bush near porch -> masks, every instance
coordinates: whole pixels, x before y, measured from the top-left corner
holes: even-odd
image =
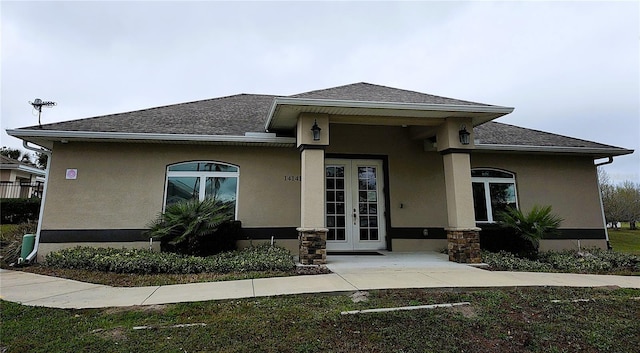
[[[556,251],[543,252],[539,254],[538,259],[534,260],[519,257],[511,253],[505,251],[495,252],[483,251],[482,256],[483,262],[489,265],[490,270],[505,271],[550,272],[575,273],[608,274],[640,275],[640,256],[595,248],[590,249],[585,249],[579,252],[574,250]]]
[[[283,248],[266,244],[231,252],[227,252],[207,257],[187,256],[170,253],[161,253],[138,249],[126,249],[79,247],[62,250],[48,254],[45,260],[45,266],[53,268],[70,269],[133,274],[177,274],[222,273],[257,271],[291,271],[296,267],[293,258],[289,251]]]

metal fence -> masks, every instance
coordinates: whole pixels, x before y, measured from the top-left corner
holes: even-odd
[[[0,181],[0,198],[41,198],[43,193],[44,183],[42,182],[27,183],[21,182],[10,182]]]

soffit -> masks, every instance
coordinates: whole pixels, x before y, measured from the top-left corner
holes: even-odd
[[[328,114],[332,123],[380,125],[393,125],[398,126],[403,125],[432,126],[437,125],[449,117],[472,117],[474,127],[509,113],[514,109],[507,107],[491,106],[453,105],[401,103],[324,100],[318,100],[287,98],[276,98],[267,119],[266,129],[270,131],[285,131],[294,129],[297,123],[298,116],[302,113],[319,114]]]

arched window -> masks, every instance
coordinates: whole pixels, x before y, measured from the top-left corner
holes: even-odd
[[[472,177],[473,196],[475,216],[476,222],[495,222],[499,212],[504,210],[508,207],[513,207],[517,208],[517,199],[515,175],[509,172],[495,169],[474,169],[471,171]]]
[[[234,215],[237,215],[236,198],[238,189],[239,167],[224,163],[207,161],[201,161],[199,162],[188,162],[171,165],[167,167],[167,178],[165,198],[165,207],[174,203],[184,200],[195,199],[202,200],[209,198],[231,203],[234,211]]]

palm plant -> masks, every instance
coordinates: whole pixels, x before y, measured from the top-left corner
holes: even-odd
[[[208,198],[202,201],[192,199],[168,205],[164,213],[159,214],[157,218],[149,224],[149,230],[145,233],[150,237],[160,239],[163,250],[186,254],[197,255],[202,252],[201,246],[207,237],[212,237],[221,225],[233,219],[233,209],[231,203],[219,201],[212,198]]]
[[[536,253],[538,252],[540,239],[547,235],[555,234],[563,219],[556,215],[552,214],[552,206],[542,206],[534,205],[530,212],[525,214],[519,209],[512,207],[507,207],[507,209],[498,213],[499,224],[504,227],[513,229],[515,233],[532,245]]]

